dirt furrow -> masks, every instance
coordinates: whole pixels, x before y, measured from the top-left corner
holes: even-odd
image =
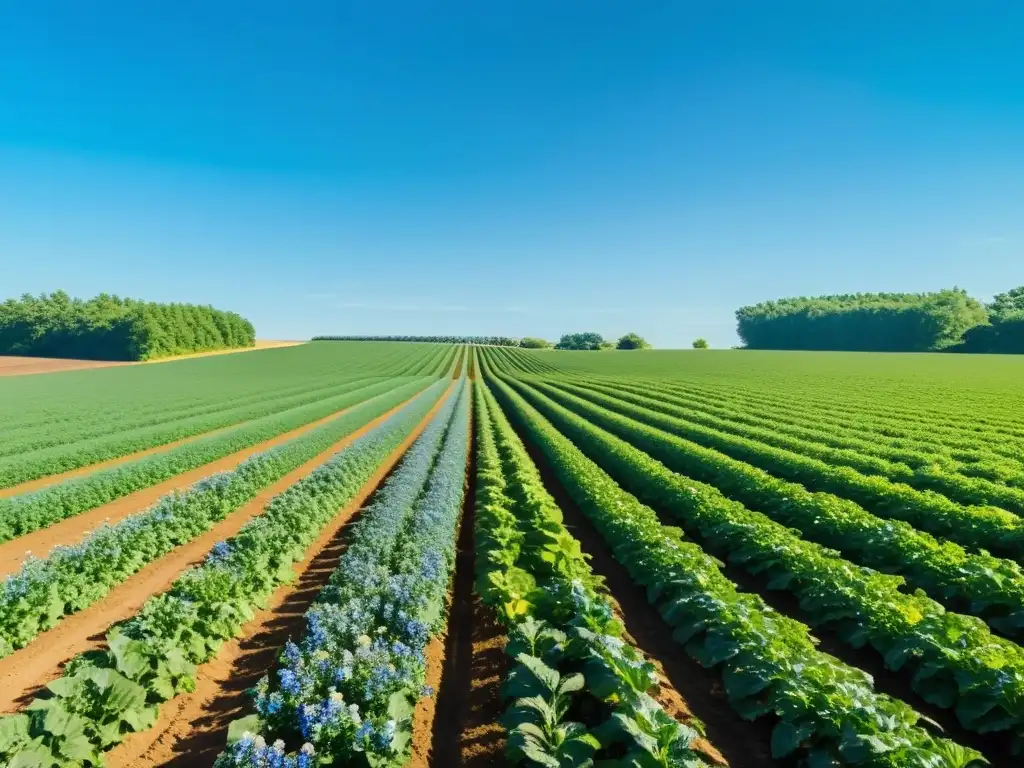
[[[231,721],[250,712],[250,700],[245,692],[274,667],[279,651],[289,637],[299,638],[304,627],[303,614],[326,583],[342,555],[347,527],[431,420],[452,391],[450,386],[444,396],[406,439],[381,465],[352,501],[344,507],[310,547],[305,558],[294,566],[297,582],[280,587],[272,596],[267,607],[245,625],[242,636],[226,643],[213,660],[197,669],[195,692],[181,695],[163,705],[156,725],[148,731],[133,734],[107,755],[106,763],[111,768],[126,766],[210,766],[226,743],[227,727]]]
[[[304,434],[350,410],[347,408],[258,444],[234,453],[108,503],[12,540],[0,545],[0,578],[19,570],[26,555],[30,552],[40,557],[45,556],[54,546],[74,544],[104,522],[115,523],[147,508],[172,491],[185,489],[198,481],[218,472],[234,470],[245,459]]]
[[[138,612],[149,596],[166,590],[185,569],[201,561],[216,542],[234,535],[250,519],[259,514],[270,499],[310,473],[332,455],[382,422],[402,407],[400,405],[360,428],[259,493],[255,498],[209,531],[148,565],[111,591],[104,599],[80,612],[67,617],[52,629],[39,635],[31,644],[0,660],[0,713],[14,711],[25,705],[42,686],[60,675],[64,664],[79,653],[105,646],[105,633],[111,625],[129,618]]]
[[[452,605],[449,618],[443,669],[437,695],[428,755],[422,748],[417,751],[414,737],[414,756],[409,768],[460,766],[472,768],[504,764],[503,756],[505,731],[498,721],[503,712],[499,688],[510,666],[504,652],[505,630],[495,621],[492,613],[474,593],[475,565],[476,445],[474,428],[468,488],[459,535]],[[419,742],[426,742],[425,723],[420,725]]]
[[[700,666],[673,640],[671,628],[647,600],[645,590],[633,581],[625,567],[618,563],[599,533],[567,494],[527,435],[520,433],[530,455],[540,472],[545,486],[562,509],[566,527],[580,542],[582,550],[590,556],[593,573],[603,577],[628,637],[656,666],[660,685],[654,697],[668,714],[681,722],[697,718],[703,723],[708,739],[700,739],[694,744],[709,760],[736,768],[768,768],[778,765],[771,757],[770,741],[772,724],[765,719],[749,723],[731,709],[717,672]]]

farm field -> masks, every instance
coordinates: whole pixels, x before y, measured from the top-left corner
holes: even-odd
[[[1024,364],[1012,358],[988,356],[672,351],[562,352],[456,344],[326,341],[236,355],[0,379],[0,764],[14,766],[484,766],[968,768],[1024,764]]]

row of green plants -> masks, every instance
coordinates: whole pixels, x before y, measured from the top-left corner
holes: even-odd
[[[426,648],[431,639],[443,631],[447,621],[446,603],[454,567],[457,532],[462,509],[469,444],[469,385],[463,377],[452,396],[360,518],[337,568],[305,617],[306,629],[298,643],[289,642],[282,652],[274,679],[265,676],[256,687],[256,713],[231,724],[229,746],[217,760],[217,767],[301,766],[309,763],[400,768],[408,760],[416,701],[433,693],[425,688]]]
[[[931,474],[946,478],[949,474],[980,478],[1024,489],[1024,465],[1007,457],[988,452],[974,451],[962,452],[931,442],[927,443],[903,439],[889,440],[878,433],[867,433],[856,429],[859,419],[855,416],[841,424],[822,425],[819,414],[798,415],[799,407],[753,404],[744,398],[684,389],[649,379],[590,379],[586,381],[640,394],[656,395],[658,400],[685,408],[688,416],[698,422],[736,432],[752,427],[783,440],[793,439],[814,445],[828,446],[835,460],[866,473],[883,474],[907,483],[926,482]]]
[[[997,507],[961,505],[934,491],[923,491],[876,476],[864,475],[848,467],[834,466],[820,460],[773,447],[764,443],[731,435],[621,400],[606,397],[605,404],[648,424],[758,467],[774,475],[801,484],[809,490],[831,493],[854,501],[880,517],[906,521],[918,529],[959,543],[969,548],[984,549],[1019,559],[1024,557],[1024,518]]]
[[[705,666],[720,669],[727,700],[745,719],[772,718],[772,753],[777,759],[797,755],[808,766],[850,766],[878,768],[961,768],[983,764],[982,756],[949,740],[934,737],[919,724],[921,718],[908,704],[875,692],[869,675],[819,651],[806,625],[771,610],[758,595],[740,592],[721,572],[719,562],[683,537],[682,530],[663,525],[655,512],[619,487],[613,479],[504,382],[496,380],[497,394],[518,426],[534,442],[571,498],[591,521],[634,580],[647,589],[648,597],[674,631],[673,636],[695,660]],[[645,470],[646,457],[637,463],[638,473]]]
[[[50,422],[27,429],[5,431],[5,441],[0,447],[0,455],[23,454],[57,445],[68,448],[77,443],[99,437],[132,432],[149,427],[169,426],[177,430],[180,422],[203,418],[215,414],[223,416],[224,421],[213,429],[256,417],[247,415],[250,408],[264,406],[266,413],[298,405],[324,397],[352,382],[369,379],[371,374],[361,376],[351,375],[325,382],[312,382],[303,386],[272,390],[262,389],[252,394],[211,403],[169,403],[160,408],[121,413],[114,420],[109,412],[96,420],[86,420],[79,418],[61,424]],[[156,432],[153,446],[169,442]],[[234,418],[236,411],[242,414],[240,418]],[[207,426],[200,429],[207,432]]]
[[[437,382],[364,436],[344,448],[307,477],[273,498],[237,535],[215,545],[202,564],[183,573],[166,592],[150,597],[135,617],[110,629],[104,650],[83,654],[68,663],[62,676],[46,685],[46,690],[20,713],[0,718],[0,762],[6,765],[53,767],[101,765],[103,753],[122,741],[126,734],[150,729],[156,720],[160,704],[194,688],[197,665],[213,659],[225,641],[237,636],[278,587],[294,579],[293,564],[304,559],[309,547],[344,506],[358,494],[384,460],[402,444],[442,396],[448,382]]]
[[[981,421],[956,424],[954,413],[942,412],[923,414],[912,413],[917,401],[911,397],[897,400],[892,406],[885,401],[853,404],[846,402],[846,395],[855,391],[845,386],[835,389],[838,399],[817,401],[805,395],[778,398],[761,391],[724,391],[668,381],[645,379],[656,390],[670,392],[675,395],[699,398],[698,402],[714,401],[731,410],[751,411],[770,422],[816,430],[827,429],[836,447],[851,447],[905,463],[914,468],[936,464],[970,475],[978,471],[970,469],[984,463],[1009,464],[1019,473],[1022,439],[1018,436],[982,426]],[[1005,474],[995,474],[990,479],[1005,481]]]
[[[504,651],[514,662],[503,689],[508,705],[502,722],[508,730],[507,757],[512,764],[568,768],[594,764],[638,768],[662,768],[706,765],[701,750],[702,725],[694,719],[682,724],[668,715],[651,695],[658,687],[655,667],[623,637],[623,628],[614,615],[600,578],[594,575],[578,542],[566,529],[559,506],[545,489],[539,473],[490,392],[482,385],[476,387],[477,440],[476,553],[476,590],[505,628],[509,638]]]
[[[851,501],[828,494],[808,492],[803,486],[779,479],[758,468],[646,424],[635,417],[641,410],[622,406],[619,400],[559,383],[559,388],[537,383],[535,388],[569,409],[638,448],[676,472],[716,487],[730,498],[769,515],[773,520],[800,531],[805,538],[839,551],[856,562],[883,572],[904,575],[913,587],[925,590],[948,606],[981,617],[1006,636],[1020,637],[1024,632],[1024,571],[1018,563],[982,552],[970,554],[955,542],[941,542],[904,522],[879,519]]]
[[[272,438],[398,388],[405,392],[425,386],[427,379],[387,380],[369,384],[359,382],[348,387],[348,392],[256,420],[233,429],[203,437],[160,453],[57,483],[39,490],[0,499],[0,542],[10,540],[97,507]]]
[[[800,538],[796,532],[724,496],[718,489],[674,472],[629,443],[603,430],[591,413],[585,419],[518,381],[514,386],[558,427],[640,500],[670,515],[685,529],[697,534],[705,547],[758,576],[769,589],[784,590],[796,596],[809,623],[825,627],[852,648],[871,647],[892,671],[905,673],[914,691],[934,706],[953,709],[963,727],[981,733],[1004,731],[1011,735],[1015,753],[1024,748],[1024,648],[992,634],[986,624],[976,617],[948,612],[922,592],[903,593],[904,578],[852,565],[836,552]]]
[[[212,475],[184,491],[170,492],[149,509],[111,525],[103,525],[77,544],[57,547],[46,558],[29,557],[20,571],[7,577],[0,586],[0,658],[28,644],[41,632],[52,628],[64,617],[92,605],[141,568],[205,532],[250,501],[261,490],[323,452],[360,427],[390,411],[425,387],[422,381],[395,388],[294,439],[244,460],[235,470]]]
[[[903,389],[881,388],[877,385],[864,397],[865,387],[844,376],[828,381],[828,391],[824,393],[818,389],[793,387],[787,380],[785,393],[775,393],[763,383],[714,389],[667,381],[663,385],[675,389],[696,390],[709,397],[732,401],[739,398],[756,408],[784,416],[801,415],[816,425],[848,429],[852,427],[884,440],[908,441],[906,447],[936,446],[937,450],[984,455],[993,454],[1013,458],[1013,447],[1019,449],[1024,441],[1024,433],[1014,420],[1012,408],[997,400],[979,404],[976,392],[963,402],[957,397],[965,391],[947,385],[927,395],[908,387]],[[974,414],[980,410],[982,415],[976,420],[965,417],[965,413]],[[1002,413],[1003,417],[995,421],[994,413]],[[935,402],[942,405],[937,408],[927,407]]]
[[[25,482],[76,469],[106,460],[115,459],[208,432],[235,426],[251,420],[265,418],[289,409],[310,405],[314,406],[327,399],[342,396],[353,388],[386,381],[382,376],[340,383],[326,389],[282,398],[274,398],[246,406],[230,407],[212,413],[124,430],[118,429],[116,418],[112,419],[106,432],[92,437],[76,441],[71,440],[38,450],[0,457],[0,487],[8,488]]]

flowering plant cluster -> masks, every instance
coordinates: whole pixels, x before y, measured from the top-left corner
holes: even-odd
[[[149,563],[207,531],[267,486],[322,452],[354,430],[398,405],[423,385],[413,381],[360,404],[336,418],[292,440],[246,459],[233,470],[206,477],[185,491],[170,492],[149,509],[112,525],[105,525],[75,545],[57,547],[44,559],[29,557],[19,572],[8,576],[0,586],[0,658],[27,644],[41,632],[51,628],[64,616],[79,611],[104,597],[110,590]]]
[[[432,693],[424,688],[426,646],[433,634],[442,630],[446,621],[446,601],[454,566],[456,535],[463,500],[469,439],[469,388],[464,378],[447,411],[440,413],[361,518],[341,562],[307,616],[306,632],[300,643],[286,645],[274,682],[265,677],[257,687],[256,714],[234,724],[233,734],[243,734],[218,759],[219,768],[263,765],[251,746],[254,733],[282,738],[316,755],[322,763],[397,767],[404,763],[411,734],[413,708],[420,696]],[[302,753],[287,758],[300,760]]]
[[[486,385],[479,387],[476,398],[478,431],[477,520],[477,588],[485,603],[493,607],[510,634],[505,652],[515,660],[502,691],[512,702],[502,721],[509,731],[507,754],[511,762],[534,766],[577,766],[612,754],[625,755],[616,765],[686,768],[708,764],[701,752],[700,721],[676,722],[648,695],[658,684],[654,666],[634,647],[622,639],[623,630],[575,538],[565,528],[558,505],[545,489],[539,474]],[[587,723],[568,719],[569,711],[594,713]],[[590,698],[591,707],[580,700]]]
[[[25,765],[75,766],[99,764],[102,752],[121,741],[126,732],[146,730],[155,722],[158,704],[194,686],[194,666],[212,658],[225,640],[236,635],[279,585],[293,579],[292,564],[301,559],[320,532],[369,479],[382,461],[402,443],[438,400],[449,382],[438,381],[377,427],[344,448],[307,477],[272,499],[261,514],[248,523],[236,536],[215,546],[203,564],[184,573],[167,592],[150,598],[134,618],[110,630],[106,652],[81,655],[69,663],[63,676],[48,685],[48,693],[32,702],[25,713],[0,718],[0,764],[9,765],[17,758]]]

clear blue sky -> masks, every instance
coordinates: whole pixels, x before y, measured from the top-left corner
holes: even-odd
[[[1024,280],[1024,4],[981,0],[644,1],[284,2],[48,2],[0,4],[0,285],[5,296],[63,288],[82,297],[105,291],[151,299],[202,302],[243,312],[266,338],[306,337],[316,333],[497,333],[554,337],[565,331],[640,332],[659,346],[682,346],[701,334],[718,347],[735,343],[733,312],[739,305],[787,295],[880,290],[930,290],[958,284],[984,300]]]

